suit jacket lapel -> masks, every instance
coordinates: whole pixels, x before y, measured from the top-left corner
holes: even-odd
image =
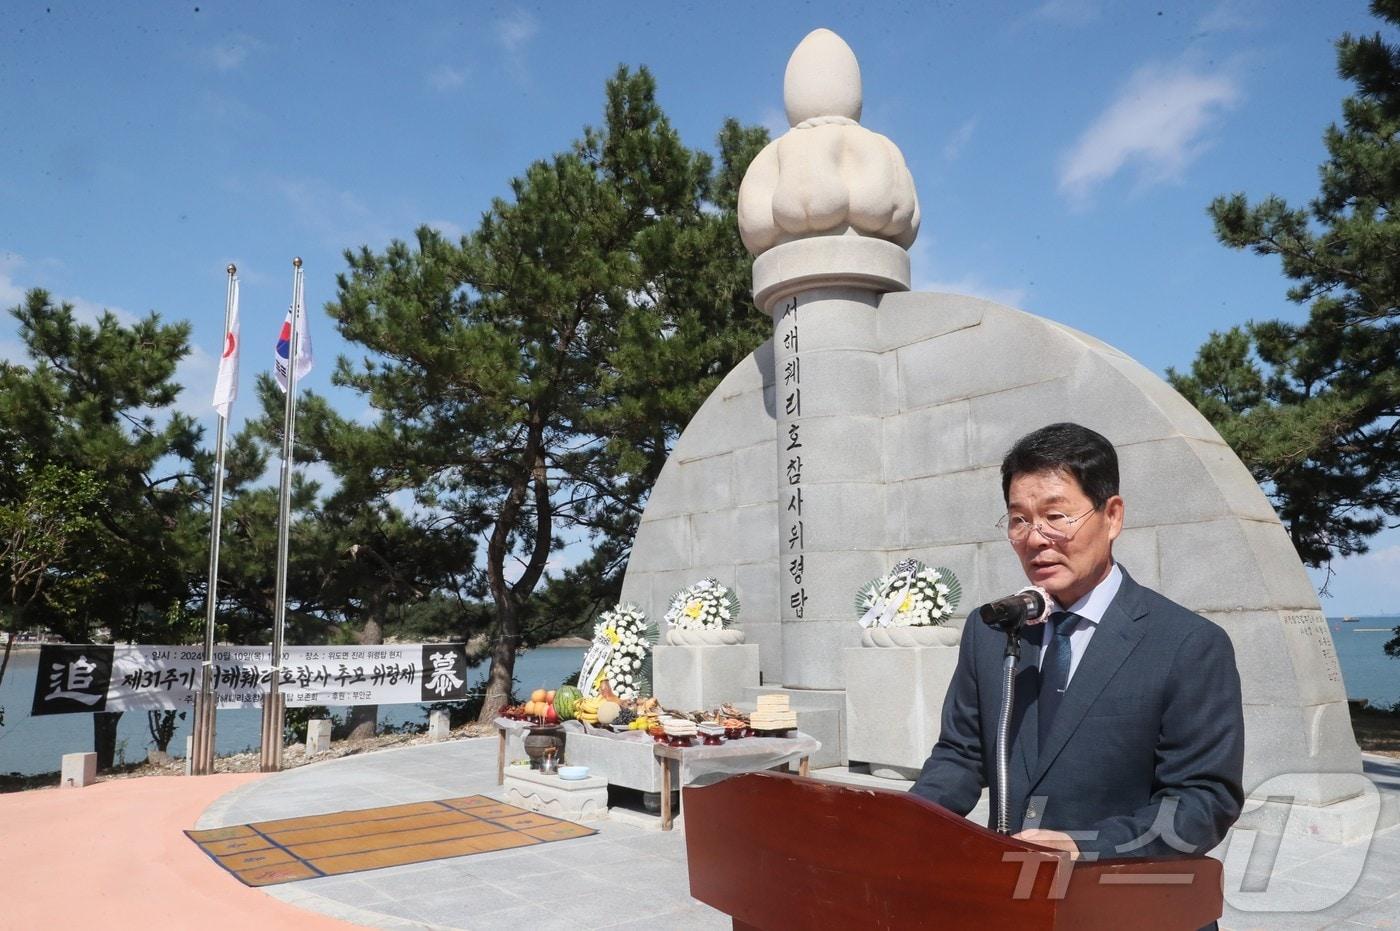
[[[1101,620],[1074,672],[1044,746],[1040,747],[1031,775],[1032,788],[1043,777],[1110,680],[1140,641],[1147,628],[1139,620],[1147,613],[1142,597],[1142,589],[1124,572],[1120,589]]]

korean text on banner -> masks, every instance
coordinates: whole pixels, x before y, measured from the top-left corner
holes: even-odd
[[[427,703],[464,700],[467,696],[467,656],[464,644],[416,644],[373,646],[288,646],[283,652],[281,688],[288,706]],[[105,711],[192,708],[199,690],[202,650],[195,646],[97,645],[44,644],[41,651],[31,715]],[[272,674],[269,647],[220,647],[214,653],[211,671],[219,708],[258,707],[268,690]]]

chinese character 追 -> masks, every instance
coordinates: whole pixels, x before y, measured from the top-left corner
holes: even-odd
[[[45,701],[57,698],[73,700],[88,705],[93,705],[101,699],[102,695],[84,691],[92,687],[92,673],[97,669],[97,665],[87,660],[86,656],[81,655],[71,663],[53,663],[50,675],[50,691],[45,697]]]

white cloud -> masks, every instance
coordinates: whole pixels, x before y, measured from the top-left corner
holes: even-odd
[[[317,462],[301,463],[295,465],[296,470],[307,480],[316,482],[320,487],[320,496],[322,501],[334,494],[340,488],[340,483],[329,464],[318,461]]]
[[[118,306],[106,304],[90,300],[80,296],[59,297],[59,299],[73,305],[75,318],[81,322],[96,323],[104,312],[111,312],[123,326],[131,326],[139,320],[138,315]]]
[[[1098,19],[1102,12],[1103,3],[1099,0],[1046,0],[1024,19],[1046,21],[1076,26],[1086,25]]]
[[[208,46],[201,50],[201,57],[205,64],[219,71],[224,72],[235,70],[242,66],[251,53],[261,48],[261,42],[253,37],[242,33],[237,33],[227,37],[215,45]]]
[[[943,149],[944,159],[950,162],[956,160],[973,136],[977,123],[976,116],[967,119],[953,131]]]
[[[1308,569],[1308,575],[1317,587],[1326,582],[1331,597],[1323,600],[1324,609],[1328,615],[1372,616],[1393,613],[1400,602],[1400,541],[1400,531],[1388,528],[1371,541],[1376,547],[1364,554],[1335,560],[1330,564],[1334,575],[1329,579],[1324,569]]]
[[[262,114],[235,96],[215,91],[206,91],[201,96],[200,115],[209,121],[222,124],[247,124],[259,119]]]
[[[1021,309],[1029,294],[1026,288],[1000,285],[986,281],[974,272],[950,276],[937,269],[933,274],[922,274],[921,269],[935,267],[937,263],[933,261],[933,241],[926,232],[910,249],[911,267],[914,273],[912,290],[919,292],[934,292],[960,294],[981,298]]]
[[[42,282],[22,280],[27,276],[21,270],[28,264],[23,257],[15,253],[0,253],[0,312],[5,312],[8,323],[8,311],[23,302],[25,293],[32,288],[45,286]],[[80,296],[59,294],[50,290],[54,301],[73,305],[75,319],[87,323],[96,323],[104,311],[110,311],[123,325],[131,325],[137,321],[137,315],[116,305],[106,304]]]
[[[18,256],[12,253],[0,253],[0,315],[0,330],[5,335],[0,335],[0,361],[22,364],[27,364],[29,360],[22,343],[16,339],[8,338],[13,329],[14,321],[8,311],[22,303],[24,296],[24,289],[14,280],[13,273],[24,261]]]
[[[423,224],[437,231],[447,239],[454,242],[460,240],[465,232],[461,226],[449,220],[443,219],[430,219]]]
[[[218,358],[198,344],[191,344],[191,350],[177,365],[173,380],[182,387],[174,406],[179,410],[198,420],[213,418],[212,400],[219,362]],[[251,392],[241,384],[240,393],[246,397]]]
[[[464,85],[468,76],[468,71],[465,67],[459,68],[444,64],[434,69],[428,76],[428,82],[433,89],[444,92],[454,90]]]
[[[539,22],[534,15],[523,9],[517,8],[496,21],[494,27],[495,38],[502,51],[506,72],[515,80],[523,84],[528,82],[529,75],[526,63],[527,46],[539,32]]]
[[[22,258],[15,253],[0,253],[0,307],[7,311],[22,302],[25,289],[14,280],[14,274],[24,263]]]
[[[1369,566],[1391,573],[1390,578],[1400,584],[1400,545],[1393,545],[1380,549],[1374,550],[1353,559],[1357,565]]]
[[[1000,286],[983,281],[975,275],[965,275],[955,279],[929,279],[918,282],[915,290],[922,292],[936,292],[960,294],[976,297],[1016,308],[1022,308],[1028,294],[1025,288]]]
[[[339,190],[317,180],[282,178],[272,180],[272,186],[291,208],[296,222],[319,237],[327,245],[341,248],[384,243],[392,237],[380,216],[352,192]]]
[[[1253,16],[1245,12],[1243,3],[1233,0],[1224,0],[1203,15],[1196,25],[1198,33],[1214,33],[1258,28],[1263,22],[1263,16]]]
[[[1149,64],[1138,69],[1108,107],[1090,125],[1060,161],[1059,190],[1081,204],[1088,199],[1094,188],[1128,167],[1137,167],[1139,183],[1145,186],[1179,179],[1187,166],[1210,146],[1206,134],[1217,124],[1220,114],[1240,101],[1242,93],[1235,79],[1222,74],[1208,74],[1185,65],[1165,66]]]
[[[526,10],[518,8],[496,22],[495,30],[498,41],[508,54],[517,54],[539,32],[539,21]]]

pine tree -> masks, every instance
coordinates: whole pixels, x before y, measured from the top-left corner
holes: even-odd
[[[149,643],[180,642],[197,637],[198,612],[191,609],[199,559],[200,501],[207,491],[192,470],[200,433],[189,416],[169,410],[180,390],[173,379],[177,363],[188,351],[188,323],[164,324],[156,313],[127,326],[105,311],[94,325],[78,321],[70,304],[54,304],[47,292],[35,288],[13,312],[31,365],[0,363],[0,437],[4,442],[0,471],[0,506],[22,513],[56,509],[67,527],[50,541],[43,587],[0,595],[0,609],[23,609],[27,622],[47,628],[73,643],[93,642],[98,637]],[[118,714],[100,713],[93,717],[99,767],[111,767]],[[44,475],[69,475],[73,484],[45,490]],[[5,570],[13,581],[17,566],[12,557]]]
[[[482,718],[490,719],[510,694],[517,647],[547,629],[531,601],[565,532],[594,537],[607,558],[589,562],[591,591],[617,587],[631,531],[674,437],[718,380],[766,336],[767,320],[754,309],[748,292],[749,265],[731,216],[739,177],[764,138],[762,131],[727,123],[720,137],[721,165],[684,146],[657,103],[655,82],[647,71],[621,69],[607,84],[604,126],[587,130],[571,150],[534,164],[511,184],[512,198],[496,200],[475,231],[455,245],[425,226],[411,245],[396,241],[382,254],[349,252],[336,299],[328,308],[344,337],[368,351],[361,360],[340,359],[334,381],[361,393],[381,417],[369,427],[346,421],[320,402],[305,405],[306,442],[329,462],[360,461],[381,491],[411,490],[420,509],[457,533],[486,540],[479,566],[494,615],[491,671]],[[477,566],[476,554],[465,552],[453,572],[463,577]],[[586,601],[570,595],[574,611]]]
[[[1296,283],[1287,292],[1290,300],[1310,307],[1307,322],[1259,321],[1211,335],[1186,374],[1168,370],[1171,382],[1211,420],[1271,497],[1303,561],[1313,566],[1325,565],[1334,557],[1366,552],[1369,539],[1400,515],[1400,224],[1393,212],[1400,196],[1400,49],[1377,34],[1359,38],[1346,34],[1337,42],[1339,74],[1356,85],[1356,93],[1343,101],[1343,122],[1324,133],[1329,159],[1320,167],[1321,191],[1306,208],[1293,208],[1276,195],[1252,205],[1242,193],[1216,199],[1210,207],[1218,238],[1227,246],[1279,257],[1284,274]],[[1400,0],[1372,0],[1371,11],[1391,26],[1400,25]]]

